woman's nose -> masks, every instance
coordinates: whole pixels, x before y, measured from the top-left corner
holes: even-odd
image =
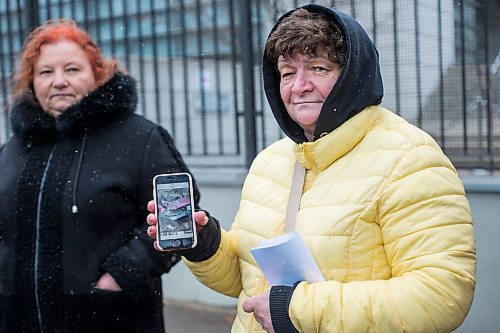
[[[63,88],[67,86],[68,84],[68,82],[64,74],[62,73],[57,73],[57,71],[54,75],[52,85],[57,88]]]
[[[295,77],[292,88],[292,93],[293,93],[297,95],[302,95],[303,93],[312,91],[314,89],[311,81],[307,74],[304,72],[298,72]]]

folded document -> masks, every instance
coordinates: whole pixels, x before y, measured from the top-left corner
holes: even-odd
[[[291,286],[297,281],[320,282],[325,280],[317,264],[301,236],[298,232],[291,232],[271,239],[263,240],[259,246],[251,249],[251,252],[265,276],[270,286],[279,285],[287,285]]]

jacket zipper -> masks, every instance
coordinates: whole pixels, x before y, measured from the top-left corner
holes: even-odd
[[[41,333],[45,332],[44,331],[42,323],[42,316],[40,307],[39,290],[38,280],[39,274],[38,270],[39,264],[38,260],[40,248],[39,244],[40,232],[40,224],[41,208],[44,188],[48,171],[49,170],[55,147],[54,145],[51,150],[47,160],[46,166],[45,166],[40,185],[39,190],[37,201],[36,220],[36,236],[35,241],[34,276],[35,292],[35,296],[37,311],[38,320]]]

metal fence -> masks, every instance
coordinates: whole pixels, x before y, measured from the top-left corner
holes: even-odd
[[[167,128],[189,164],[204,167],[246,167],[258,151],[282,136],[267,105],[263,92],[260,66],[263,44],[275,20],[286,11],[306,2],[287,0],[86,0],[2,0],[0,5],[0,101],[6,106],[9,98],[11,76],[23,42],[31,28],[50,18],[66,17],[74,19],[94,36],[105,54],[118,60],[138,80],[140,100],[138,112]],[[364,26],[379,49],[385,88],[383,105],[430,133],[438,142],[457,167],[500,170],[500,33],[500,3],[496,0],[341,0],[337,1],[308,1],[335,7],[353,16]],[[5,142],[10,134],[7,107],[0,119],[0,142]]]

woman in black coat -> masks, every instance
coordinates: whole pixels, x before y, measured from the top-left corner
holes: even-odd
[[[71,20],[50,21],[32,32],[20,56],[20,64],[14,80],[13,100],[10,111],[13,135],[0,152],[0,332],[164,332],[161,275],[178,262],[179,256],[156,252],[145,230],[146,203],[152,194],[152,178],[156,173],[189,172],[169,134],[162,128],[134,113],[137,102],[136,83],[131,77],[117,70],[116,64],[103,59],[100,50],[87,33],[78,28]],[[195,185],[195,202],[200,199]]]

